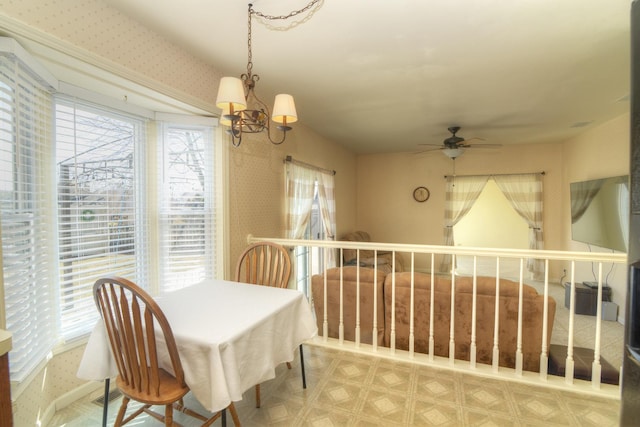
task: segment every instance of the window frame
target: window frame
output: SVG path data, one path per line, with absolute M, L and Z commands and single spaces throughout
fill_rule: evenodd
M 216 278 L 226 277 L 226 253 L 223 249 L 228 246 L 228 232 L 225 226 L 228 215 L 228 192 L 226 182 L 227 176 L 228 148 L 223 142 L 223 135 L 215 118 L 197 116 L 199 108 L 168 97 L 146 87 L 143 88 L 134 81 L 125 80 L 126 86 L 122 86 L 123 80 L 107 71 L 82 63 L 87 68 L 97 70 L 95 80 L 100 82 L 95 87 L 104 92 L 105 82 L 119 93 L 124 89 L 131 90 L 138 100 L 142 99 L 141 105 L 155 105 L 166 111 L 180 111 L 184 113 L 196 113 L 192 115 L 184 114 L 178 116 L 172 113 L 157 113 L 129 101 L 125 95 L 122 99 L 115 99 L 96 92 L 57 80 L 39 61 L 43 57 L 46 65 L 54 56 L 62 68 L 67 67 L 70 75 L 56 67 L 57 74 L 71 76 L 78 71 L 72 67 L 80 61 L 45 46 L 37 46 L 38 61 L 35 59 L 14 40 L 7 37 L 0 37 L 0 51 L 11 55 L 17 52 L 32 71 L 52 92 L 77 98 L 90 103 L 141 116 L 150 119 L 148 128 L 155 127 L 158 121 L 178 117 L 186 123 L 194 121 L 211 127 L 212 143 L 210 149 L 215 153 L 214 180 L 211 197 L 214 205 L 212 215 L 215 215 L 215 249 Z M 38 364 L 17 381 L 12 378 L 17 396 L 44 366 L 52 355 L 85 343 L 88 333 L 74 340 L 62 341 L 58 321 L 47 333 L 53 335 L 55 339 L 47 356 Z M 147 143 L 142 152 L 147 166 L 140 185 L 152 186 L 157 176 L 158 167 L 154 143 Z M 57 196 L 55 164 L 56 164 L 55 148 L 52 147 L 48 175 L 52 191 L 52 210 L 56 212 L 57 224 Z M 55 273 L 55 286 L 53 292 L 56 296 L 55 301 L 48 301 L 53 306 L 59 306 L 59 274 Z M 0 328 L 6 329 L 6 308 L 3 302 L 0 306 Z M 157 215 L 157 205 L 147 214 L 143 215 L 148 222 L 149 227 L 155 225 L 153 218 Z M 4 302 L 6 297 L 4 277 L 0 275 L 0 295 Z M 157 252 L 157 242 L 149 241 L 149 253 Z M 156 199 L 147 192 L 145 203 L 157 203 Z M 58 264 L 58 252 L 56 247 L 52 264 Z M 95 86 L 83 78 L 82 83 L 89 89 Z M 149 261 L 149 269 L 153 269 L 157 261 Z M 53 107 L 49 119 L 54 120 Z M 59 307 L 54 316 L 59 319 Z M 155 135 L 157 140 L 157 134 L 154 132 L 147 135 Z M 52 233 L 57 237 L 57 229 Z M 147 236 L 155 234 L 148 231 Z M 158 257 L 152 255 L 149 260 Z M 51 134 L 52 140 L 54 133 L 52 129 Z M 152 282 L 150 275 L 148 281 Z

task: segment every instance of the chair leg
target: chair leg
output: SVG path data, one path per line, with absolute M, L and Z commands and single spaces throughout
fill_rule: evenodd
M 233 402 L 231 402 L 228 408 L 231 414 L 234 424 L 235 427 L 241 427 L 240 421 L 235 407 Z
M 131 400 L 127 397 L 123 395 L 122 402 L 122 403 L 113 426 L 117 427 L 121 426 L 123 421 L 124 415 L 125 415 L 128 403 Z
M 256 392 L 256 408 L 260 408 L 261 403 L 260 396 L 260 384 L 258 384 L 255 386 Z
M 173 404 L 167 404 L 169 405 L 165 405 L 165 426 L 170 427 L 174 426 L 173 425 Z

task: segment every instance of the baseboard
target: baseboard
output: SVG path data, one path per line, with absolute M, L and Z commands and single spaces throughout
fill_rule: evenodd
M 40 419 L 41 421 L 41 425 L 48 425 L 56 412 L 65 408 L 75 402 L 93 394 L 97 396 L 103 392 L 105 383 L 96 381 L 90 381 L 64 394 L 52 401 L 44 411 Z

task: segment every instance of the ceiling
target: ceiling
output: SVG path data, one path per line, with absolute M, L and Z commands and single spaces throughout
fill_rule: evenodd
M 629 0 L 322 0 L 307 12 L 286 20 L 265 20 L 254 17 L 252 27 L 253 72 L 261 76 L 255 92 L 270 105 L 276 92 L 291 93 L 295 98 L 300 121 L 318 133 L 359 153 L 419 151 L 421 143 L 438 144 L 450 135 L 446 128 L 454 124 L 463 127 L 458 136 L 484 139 L 483 143 L 551 143 L 562 141 L 629 111 Z M 216 67 L 226 75 L 238 76 L 246 71 L 248 2 L 236 0 L 103 0 L 114 7 Z M 305 7 L 309 0 L 253 0 L 254 10 L 277 17 Z

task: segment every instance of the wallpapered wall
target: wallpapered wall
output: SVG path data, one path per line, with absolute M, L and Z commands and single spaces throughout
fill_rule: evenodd
M 229 205 L 232 213 L 229 218 L 230 240 L 230 262 L 235 268 L 235 261 L 247 243 L 246 238 L 248 234 L 259 237 L 285 237 L 284 210 L 284 158 L 289 155 L 296 159 L 327 169 L 335 170 L 337 218 L 338 235 L 355 227 L 356 156 L 345 149 L 326 140 L 305 128 L 297 127 L 288 136 L 282 145 L 274 146 L 267 142 L 264 135 L 253 135 L 248 137 L 239 148 L 230 148 L 229 171 Z
M 358 158 L 358 225 L 367 228 L 376 240 L 421 244 L 442 245 L 444 240 L 445 175 L 454 175 L 454 162 L 437 151 L 423 154 L 398 153 L 391 155 L 363 155 Z M 494 149 L 469 149 L 455 161 L 455 175 L 477 175 L 543 172 L 544 200 L 545 247 L 549 249 L 560 249 L 562 244 L 561 237 L 561 216 L 562 152 L 562 146 L 557 144 L 517 144 Z M 420 185 L 428 187 L 431 193 L 430 199 L 424 203 L 416 203 L 412 196 L 413 189 Z
M 213 67 L 193 57 L 166 39 L 139 25 L 134 21 L 99 0 L 0 0 L 0 35 L 12 36 L 19 41 L 38 42 L 68 54 L 206 111 L 219 113 L 213 105 L 221 74 Z M 338 218 L 340 226 L 351 228 L 355 222 L 355 155 L 318 135 L 304 126 L 304 111 L 300 111 L 301 118 L 285 143 L 277 147 L 266 142 L 264 136 L 247 137 L 240 148 L 230 148 L 228 157 L 229 247 L 225 248 L 227 261 L 226 270 L 231 271 L 235 259 L 246 244 L 246 234 L 271 237 L 283 235 L 284 156 L 290 155 L 299 160 L 336 171 Z M 34 425 L 52 415 L 54 401 L 84 384 L 74 376 L 84 347 L 77 347 L 55 356 L 42 371 L 36 373 L 29 384 L 13 391 L 13 397 L 16 401 L 14 419 L 17 426 Z M 229 143 L 224 137 L 219 143 Z
M 597 124 L 579 136 L 560 144 L 533 144 L 505 146 L 497 150 L 468 150 L 455 161 L 455 174 L 460 175 L 480 175 L 504 173 L 544 172 L 544 249 L 561 250 L 590 251 L 586 244 L 571 241 L 569 183 L 577 181 L 625 174 L 629 173 L 629 115 L 625 114 L 608 122 Z M 364 155 L 358 156 L 358 187 L 357 226 L 369 232 L 375 241 L 443 245 L 445 190 L 444 175 L 453 175 L 453 161 L 438 152 L 419 155 L 408 153 Z M 626 291 L 626 267 L 617 264 L 608 279 L 613 289 L 613 301 L 619 305 L 619 320 L 623 322 Z M 431 198 L 425 203 L 414 202 L 412 195 L 413 188 L 422 185 L 431 190 Z M 550 281 L 559 282 L 564 268 L 570 271 L 569 266 L 553 261 L 550 265 Z M 577 281 L 593 280 L 590 263 L 577 266 Z M 418 263 L 429 260 L 416 257 L 417 267 L 427 267 Z M 592 247 L 592 251 L 609 251 Z M 611 266 L 605 264 L 606 274 Z

